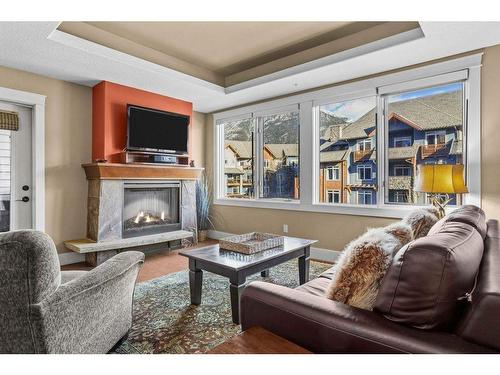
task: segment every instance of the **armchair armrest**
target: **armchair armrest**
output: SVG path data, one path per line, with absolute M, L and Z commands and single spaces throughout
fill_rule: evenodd
M 91 289 L 98 288 L 125 274 L 133 268 L 143 263 L 144 259 L 144 253 L 133 251 L 127 251 L 118 254 L 81 276 L 62 285 L 51 295 L 46 298 L 42 303 L 44 305 L 54 305 L 75 298 L 82 293 L 88 292 Z
M 39 352 L 60 353 L 105 353 L 110 350 L 119 339 L 124 336 L 131 327 L 132 319 L 132 300 L 135 283 L 139 269 L 144 259 L 144 254 L 140 252 L 126 251 L 115 256 L 82 276 L 63 284 L 52 294 L 39 303 L 31 306 L 31 319 L 33 323 L 33 331 Z
M 374 312 L 360 309 L 324 298 L 278 285 L 257 281 L 249 284 L 244 290 L 241 297 L 241 319 L 242 329 L 245 330 L 253 326 L 260 326 L 315 353 L 440 353 L 461 352 L 466 353 L 489 352 L 488 349 L 466 341 L 451 333 L 419 330 L 394 323 Z

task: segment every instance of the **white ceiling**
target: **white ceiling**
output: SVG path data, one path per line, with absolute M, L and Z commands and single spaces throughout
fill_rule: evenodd
M 387 41 L 383 40 L 372 45 L 344 52 L 292 70 L 284 71 L 234 87 L 225 88 L 208 82 L 96 44 L 56 30 L 59 22 L 0 22 L 0 65 L 27 71 L 88 86 L 92 86 L 103 80 L 110 81 L 193 102 L 195 111 L 211 112 L 235 106 L 360 77 L 481 48 L 500 43 L 500 22 L 420 22 L 424 36 L 410 33 Z

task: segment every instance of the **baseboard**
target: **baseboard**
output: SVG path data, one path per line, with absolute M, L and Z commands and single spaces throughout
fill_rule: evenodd
M 331 263 L 335 263 L 340 254 L 340 251 L 321 248 L 313 247 L 311 247 L 311 250 L 310 257 L 315 260 Z
M 58 254 L 60 265 L 65 265 L 83 262 L 85 261 L 85 255 L 83 254 L 72 252 L 65 252 L 67 253 L 62 253 Z
M 332 263 L 334 263 L 338 257 L 340 253 L 339 251 L 315 247 L 311 247 L 311 258 L 317 260 Z M 208 236 L 209 238 L 218 240 L 230 236 L 234 234 L 215 230 L 208 230 Z
M 208 238 L 219 240 L 225 237 L 232 236 L 233 234 L 231 233 L 214 230 L 209 230 L 207 234 Z

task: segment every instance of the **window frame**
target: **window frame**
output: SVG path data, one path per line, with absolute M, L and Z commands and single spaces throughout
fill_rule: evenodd
M 340 190 L 338 189 L 326 189 L 326 193 L 327 201 L 326 203 L 333 204 L 339 204 L 341 200 Z M 329 201 L 329 194 L 332 194 L 332 202 Z M 335 195 L 339 196 L 338 197 L 338 202 L 335 202 Z
M 393 169 L 394 171 L 393 176 L 398 177 L 404 177 L 411 176 L 411 168 L 410 166 L 400 165 L 394 165 Z M 408 174 L 404 174 L 398 175 L 396 172 L 397 169 L 401 169 L 409 171 L 409 173 Z
M 444 134 L 445 141 L 443 142 L 446 143 L 446 130 L 433 130 L 431 131 L 426 131 L 425 134 L 425 145 L 433 145 L 444 144 L 442 143 L 438 143 L 437 140 L 439 136 Z M 434 141 L 435 139 L 436 143 L 428 143 L 428 138 L 430 135 L 434 136 Z
M 466 181 L 470 192 L 464 196 L 464 204 L 481 205 L 480 184 L 481 179 L 480 160 L 480 102 L 481 98 L 480 81 L 482 52 L 455 59 L 357 81 L 286 97 L 213 114 L 215 148 L 213 169 L 214 183 L 214 205 L 221 205 L 317 212 L 396 218 L 403 217 L 416 206 L 386 203 L 385 193 L 388 189 L 379 188 L 375 191 L 377 203 L 373 205 L 331 204 L 319 201 L 319 106 L 330 103 L 358 99 L 371 96 L 376 97 L 377 113 L 377 136 L 372 146 L 377 150 L 377 166 L 374 173 L 381 188 L 387 181 L 385 162 L 387 154 L 385 131 L 384 93 L 393 92 L 395 88 L 402 91 L 408 90 L 415 86 L 431 86 L 448 83 L 466 78 L 464 88 L 467 120 L 464 124 L 464 149 L 467 172 Z M 221 147 L 223 140 L 220 124 L 226 121 L 234 121 L 236 117 L 254 116 L 265 111 L 270 111 L 287 106 L 298 106 L 300 122 L 299 150 L 300 180 L 300 201 L 294 201 L 257 198 L 258 190 L 254 190 L 254 198 L 235 198 L 225 199 L 220 193 L 224 188 L 223 180 L 224 174 L 219 173 L 221 168 Z M 254 169 L 254 184 L 257 183 L 257 173 Z
M 411 147 L 412 143 L 412 137 L 410 136 L 397 136 L 399 137 L 394 137 L 393 142 L 393 148 Z M 408 146 L 396 146 L 396 142 L 401 140 L 409 140 L 410 145 Z
M 365 189 L 360 189 L 356 192 L 356 196 L 357 204 L 360 205 L 365 206 L 369 206 L 373 205 L 373 193 L 371 190 Z M 370 197 L 370 203 L 359 203 L 360 197 L 361 196 L 365 197 L 363 200 L 366 201 L 366 197 L 369 197 Z
M 330 165 L 325 168 L 326 170 L 326 176 L 325 180 L 328 181 L 340 181 L 340 166 L 338 165 Z M 330 179 L 330 172 L 331 170 L 331 175 L 332 177 Z
M 373 169 L 372 165 L 368 164 L 360 164 L 358 165 L 357 166 L 357 179 L 358 181 L 371 180 L 373 179 Z M 369 168 L 369 178 L 366 178 L 367 173 L 366 170 L 368 170 Z M 361 178 L 361 170 L 363 170 L 363 174 L 365 178 Z

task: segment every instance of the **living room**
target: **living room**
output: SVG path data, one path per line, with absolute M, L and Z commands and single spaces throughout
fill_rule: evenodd
M 422 3 L 434 13 L 386 13 L 375 4 L 349 5 L 342 16 L 318 15 L 316 10 L 333 8 L 325 1 L 312 1 L 310 9 L 283 11 L 277 5 L 259 4 L 270 12 L 263 20 L 257 6 L 242 19 L 231 4 L 179 3 L 161 17 L 150 0 L 135 15 L 131 1 L 124 1 L 123 13 L 94 2 L 73 8 L 64 3 L 57 12 L 30 1 L 33 13 L 19 19 L 15 3 L 0 22 L 0 247 L 1 303 L 0 352 L 12 367 L 23 361 L 36 367 L 39 356 L 19 357 L 8 354 L 92 354 L 96 365 L 128 372 L 133 365 L 152 366 L 143 354 L 190 354 L 200 366 L 211 362 L 218 374 L 226 361 L 240 366 L 257 354 L 264 363 L 280 366 L 292 358 L 298 369 L 310 369 L 310 356 L 328 367 L 330 354 L 340 367 L 349 369 L 349 354 L 498 354 L 500 350 L 500 245 L 497 221 L 500 217 L 499 167 L 500 151 L 496 139 L 500 107 L 500 22 L 480 19 L 486 11 L 450 13 L 444 6 Z M 87 357 L 44 356 L 59 359 L 62 372 Z M 432 366 L 423 356 L 404 356 L 416 366 Z M 155 356 L 166 365 L 182 363 L 178 356 Z M 449 357 L 439 355 L 440 365 L 450 366 Z

